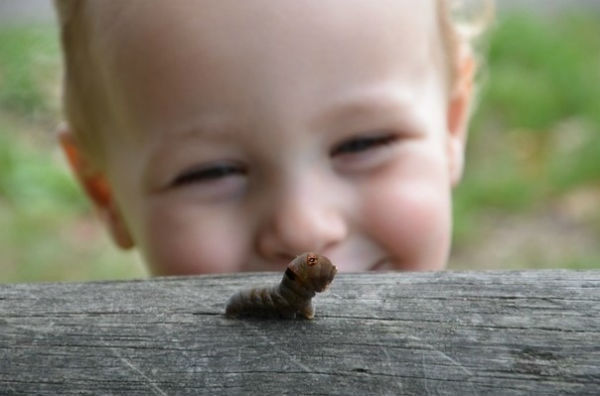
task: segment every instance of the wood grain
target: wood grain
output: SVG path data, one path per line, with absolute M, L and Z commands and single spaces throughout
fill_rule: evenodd
M 249 274 L 73 284 L 21 284 L 0 286 L 0 395 L 270 395 L 293 394 L 318 395 L 598 395 L 600 391 L 600 272 L 538 271 L 534 272 L 339 274 L 329 290 L 313 299 L 318 311 L 314 320 L 248 320 L 226 319 L 223 314 L 227 298 L 241 288 L 279 282 L 281 274 Z

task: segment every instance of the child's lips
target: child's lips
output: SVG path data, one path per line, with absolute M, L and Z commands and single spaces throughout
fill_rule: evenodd
M 390 262 L 389 258 L 385 257 L 375 262 L 369 269 L 369 271 L 389 271 L 393 270 L 393 268 Z

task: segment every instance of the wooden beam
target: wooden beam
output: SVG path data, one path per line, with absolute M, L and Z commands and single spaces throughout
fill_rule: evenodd
M 237 394 L 264 395 L 300 394 L 309 395 L 548 395 L 553 394 L 600 395 L 600 272 L 540 271 L 532 272 L 339 274 L 328 291 L 315 297 L 316 315 L 315 320 L 240 320 L 224 318 L 223 311 L 228 297 L 241 288 L 278 282 L 282 274 L 250 274 L 71 284 L 20 284 L 0 286 L 0 395 L 233 395 Z

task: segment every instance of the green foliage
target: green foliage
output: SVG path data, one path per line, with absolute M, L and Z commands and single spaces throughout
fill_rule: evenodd
M 46 90 L 50 82 L 55 82 L 59 67 L 59 53 L 56 28 L 52 26 L 12 26 L 0 28 L 0 106 L 5 109 L 16 111 L 25 116 L 30 117 L 40 112 L 48 111 L 49 105 Z
M 0 125 L 0 197 L 6 205 L 19 209 L 41 213 L 50 212 L 57 212 L 80 213 L 89 208 L 78 187 L 74 184 L 72 175 L 68 173 L 66 167 L 57 165 L 57 160 L 48 153 L 32 147 L 28 147 L 21 141 L 13 137 L 6 128 Z
M 98 227 L 95 221 L 90 222 L 89 216 L 76 216 L 58 211 L 32 212 L 23 207 L 7 207 L 0 199 L 0 250 L 2 254 L 0 269 L 0 282 L 47 281 L 118 279 L 145 276 L 140 262 L 132 253 L 126 254 L 117 250 Z
M 465 178 L 455 197 L 455 214 L 457 219 L 458 239 L 466 226 L 460 222 L 473 223 L 473 219 L 465 220 L 463 216 L 476 216 L 478 211 L 491 207 L 511 211 L 530 210 L 535 203 L 552 198 L 579 186 L 600 181 L 600 84 L 600 14 L 560 14 L 544 17 L 537 14 L 519 13 L 502 16 L 490 35 L 486 80 L 481 92 L 480 105 L 471 125 Z
M 489 57 L 489 70 L 490 78 L 485 87 L 483 100 L 485 107 L 480 115 L 485 118 L 492 111 L 503 119 L 507 126 L 517 126 L 542 132 L 563 119 L 576 116 L 594 117 L 600 105 L 600 33 L 600 15 L 563 15 L 551 18 L 543 18 L 538 15 L 524 13 L 505 17 L 498 25 L 491 38 Z

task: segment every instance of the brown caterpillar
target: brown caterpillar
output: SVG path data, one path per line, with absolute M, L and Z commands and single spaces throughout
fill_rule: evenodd
M 233 295 L 229 300 L 226 307 L 226 316 L 231 317 L 247 316 L 293 318 L 298 314 L 307 319 L 313 319 L 315 311 L 311 300 L 317 292 L 323 292 L 332 281 L 338 270 L 328 258 L 314 253 L 305 253 L 298 256 L 288 264 L 280 284 L 271 287 L 243 290 Z

